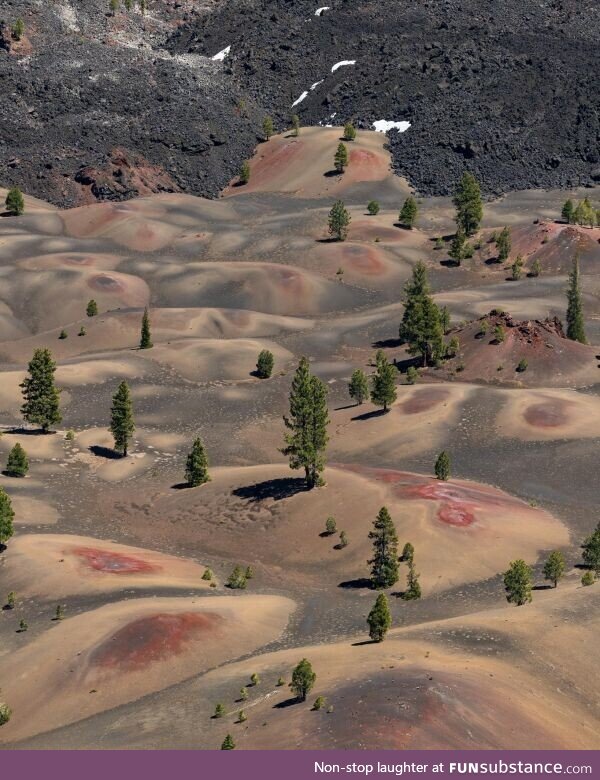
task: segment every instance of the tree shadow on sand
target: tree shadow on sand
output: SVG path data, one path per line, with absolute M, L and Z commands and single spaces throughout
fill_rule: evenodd
M 353 647 L 368 646 L 366 645 L 379 644 L 375 640 L 369 639 L 368 640 L 364 640 L 352 643 L 351 646 Z
M 275 709 L 284 709 L 293 705 L 302 703 L 302 699 L 299 697 L 294 697 L 287 699 L 272 706 Z
M 107 459 L 114 460 L 120 460 L 123 456 L 119 453 L 114 450 L 114 449 L 98 445 L 91 445 L 88 449 L 93 455 Z
M 261 501 L 267 499 L 280 500 L 291 497 L 298 493 L 307 491 L 306 483 L 304 479 L 291 477 L 268 480 L 250 485 L 237 488 L 232 492 L 234 496 L 251 501 Z
M 365 577 L 352 580 L 344 581 L 339 583 L 337 587 L 344 589 L 365 589 L 372 590 L 373 588 L 372 581 L 368 578 Z
M 378 409 L 363 413 L 364 414 L 357 415 L 351 418 L 352 421 L 364 421 L 383 416 L 390 410 L 384 411 L 382 407 L 381 409 Z
M 31 429 L 27 428 L 21 427 L 16 426 L 5 431 L 7 433 L 12 435 L 29 436 L 43 436 L 56 435 L 56 431 L 49 431 L 45 432 L 40 428 Z

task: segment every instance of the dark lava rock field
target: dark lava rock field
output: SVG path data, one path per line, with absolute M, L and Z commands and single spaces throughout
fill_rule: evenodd
M 377 0 L 329 0 L 330 7 L 317 16 L 318 0 L 148 0 L 148 14 L 122 8 L 112 17 L 104 0 L 0 0 L 0 19 L 6 23 L 0 38 L 0 183 L 17 184 L 30 193 L 65 206 L 97 199 L 124 199 L 152 191 L 180 190 L 212 197 L 234 175 L 259 139 L 262 116 L 273 115 L 277 129 L 285 129 L 293 112 L 306 124 L 353 122 L 366 129 L 376 120 L 410 121 L 409 131 L 389 134 L 395 168 L 423 194 L 449 194 L 465 168 L 474 172 L 489 195 L 531 187 L 569 187 L 600 182 L 600 93 L 598 89 L 600 3 L 571 0 Z M 9 27 L 19 15 L 26 23 L 24 40 L 12 41 Z M 222 62 L 210 58 L 229 45 L 232 50 Z M 341 61 L 356 61 L 351 65 L 333 66 Z M 308 95 L 292 109 L 304 91 Z

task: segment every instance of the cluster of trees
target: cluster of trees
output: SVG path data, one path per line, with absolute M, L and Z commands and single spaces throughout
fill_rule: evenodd
M 503 579 L 507 601 L 516 605 L 521 606 L 532 601 L 533 579 L 533 570 L 524 560 L 520 559 L 510 563 L 508 570 L 504 572 Z M 581 585 L 586 586 L 592 585 L 600 574 L 600 521 L 592 534 L 584 539 L 582 546 L 582 556 L 584 564 L 588 568 L 581 578 Z M 556 588 L 566 572 L 566 563 L 563 553 L 557 549 L 550 553 L 543 566 L 543 574 L 546 581 L 550 582 L 552 587 Z
M 310 692 L 315 686 L 317 676 L 309 660 L 303 657 L 292 671 L 292 677 L 289 686 L 292 692 L 300 702 L 305 702 Z M 221 745 L 221 750 L 233 750 L 236 746 L 232 735 L 228 732 Z M 219 719 L 227 715 L 226 707 L 221 703 L 217 703 L 212 718 Z M 327 701 L 320 695 L 314 702 L 313 709 L 318 710 L 322 709 Z M 260 677 L 257 673 L 250 675 L 251 686 L 255 688 L 260 682 Z M 247 715 L 243 709 L 238 712 L 237 724 L 247 721 Z M 248 701 L 248 692 L 247 687 L 243 686 L 240 692 L 240 701 Z M 277 680 L 277 688 L 285 685 L 285 680 L 281 677 Z
M 232 571 L 228 579 L 226 584 L 228 588 L 235 590 L 239 589 L 242 590 L 246 589 L 248 580 L 252 579 L 254 575 L 254 571 L 251 565 L 245 568 L 237 564 Z
M 570 198 L 564 203 L 561 214 L 563 220 L 569 224 L 576 224 L 582 226 L 593 227 L 600 224 L 600 210 L 595 209 L 587 197 L 576 205 Z
M 397 370 L 395 365 L 390 363 L 381 349 L 376 353 L 376 371 L 370 378 L 360 369 L 356 369 L 352 375 L 348 387 L 349 396 L 359 405 L 369 398 L 374 405 L 382 407 L 385 414 L 397 398 L 396 384 Z

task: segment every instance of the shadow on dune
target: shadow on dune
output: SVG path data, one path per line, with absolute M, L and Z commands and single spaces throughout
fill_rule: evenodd
M 121 454 L 110 448 L 98 445 L 93 445 L 88 448 L 91 453 L 97 457 L 101 457 L 112 460 L 120 459 L 123 457 Z
M 345 589 L 367 589 L 372 590 L 373 588 L 372 583 L 370 579 L 365 577 L 352 580 L 344 581 L 339 583 L 338 587 Z
M 12 435 L 31 436 L 41 436 L 56 435 L 56 431 L 50 431 L 44 432 L 41 428 L 31 429 L 20 427 L 13 427 L 5 432 Z
M 296 704 L 300 704 L 302 700 L 297 697 L 292 697 L 294 698 L 287 699 L 274 705 L 273 708 L 276 709 L 284 709 L 288 707 L 292 706 Z
M 391 410 L 388 409 L 385 413 L 383 409 L 377 409 L 355 416 L 350 419 L 353 421 L 364 421 L 379 417 L 385 414 Z
M 268 480 L 250 485 L 237 488 L 232 493 L 237 497 L 253 501 L 261 501 L 267 499 L 281 500 L 307 490 L 305 480 L 301 478 L 296 478 L 291 477 Z

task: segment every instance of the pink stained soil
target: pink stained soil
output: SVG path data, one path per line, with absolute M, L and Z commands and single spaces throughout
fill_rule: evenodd
M 116 669 L 127 672 L 138 671 L 155 662 L 165 661 L 183 653 L 191 642 L 205 635 L 213 635 L 223 621 L 223 617 L 218 614 L 209 612 L 183 612 L 179 613 L 161 613 L 139 618 L 128 623 L 105 640 L 92 651 L 90 658 L 90 665 L 104 669 Z
M 136 557 L 113 551 L 96 548 L 77 547 L 69 551 L 80 558 L 84 562 L 87 567 L 99 572 L 119 575 L 136 574 L 147 574 L 161 571 L 161 567 Z
M 487 513 L 501 511 L 506 512 L 518 509 L 525 511 L 534 511 L 515 498 L 485 485 L 446 482 L 413 473 L 353 465 L 332 464 L 333 466 L 361 474 L 368 478 L 394 486 L 393 492 L 396 497 L 407 500 L 429 500 L 439 502 L 437 517 L 442 523 L 458 528 L 466 528 L 476 524 L 478 518 L 477 513 L 483 511 Z
M 386 160 L 382 156 L 365 149 L 350 149 L 349 162 L 345 175 L 346 179 L 350 179 L 360 181 L 377 181 L 385 178 L 389 171 L 389 167 Z
M 273 151 L 267 150 L 264 156 L 251 166 L 251 177 L 249 183 L 232 192 L 237 192 L 241 193 L 255 190 L 269 184 L 270 179 L 277 179 L 282 176 L 284 170 L 300 157 L 304 149 L 304 142 L 295 139 L 289 140 L 281 144 Z
M 99 274 L 92 277 L 88 280 L 88 285 L 93 289 L 103 292 L 111 293 L 122 292 L 124 288 L 123 284 L 116 279 L 106 274 Z
M 365 247 L 348 245 L 342 248 L 342 259 L 346 261 L 349 265 L 351 270 L 364 276 L 384 276 L 387 270 L 386 265 L 375 250 Z
M 450 394 L 448 390 L 444 388 L 429 387 L 415 391 L 411 397 L 398 406 L 405 414 L 418 414 L 432 409 L 447 399 Z
M 566 411 L 568 405 L 563 399 L 549 399 L 533 404 L 526 408 L 523 415 L 526 422 L 531 426 L 543 428 L 552 428 L 566 425 L 569 421 L 569 417 Z

